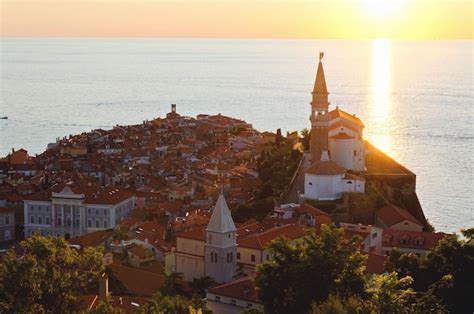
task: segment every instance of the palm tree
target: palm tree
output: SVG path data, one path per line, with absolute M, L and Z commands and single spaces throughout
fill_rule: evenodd
M 191 282 L 191 287 L 193 291 L 193 294 L 197 294 L 201 296 L 201 297 L 205 297 L 207 289 L 215 285 L 216 283 L 212 277 L 208 276 L 204 276 L 197 279 L 194 279 L 192 283 Z
M 178 294 L 184 294 L 182 286 L 180 282 L 182 278 L 182 273 L 178 273 L 174 272 L 166 276 L 165 281 L 163 285 L 160 289 L 161 295 L 164 296 L 175 296 Z

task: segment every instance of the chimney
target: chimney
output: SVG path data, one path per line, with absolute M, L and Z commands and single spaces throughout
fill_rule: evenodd
M 176 113 L 176 104 L 171 104 L 171 111 L 172 113 Z
M 106 274 L 104 272 L 99 279 L 99 300 L 104 301 L 102 302 L 107 302 L 107 298 L 109 294 L 108 283 L 108 278 Z

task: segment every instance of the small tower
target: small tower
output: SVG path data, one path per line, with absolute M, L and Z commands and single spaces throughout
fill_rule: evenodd
M 236 232 L 236 228 L 222 192 L 218 198 L 208 225 L 206 229 L 205 258 L 205 274 L 213 278 L 217 283 L 221 283 L 231 281 L 234 275 L 237 255 Z
M 310 150 L 313 162 L 320 160 L 323 151 L 328 151 L 328 128 L 329 120 L 328 109 L 329 105 L 328 96 L 329 95 L 326 84 L 322 61 L 321 61 L 325 53 L 320 52 L 319 61 L 314 87 L 312 92 L 311 111 L 310 122 L 311 120 L 311 133 Z

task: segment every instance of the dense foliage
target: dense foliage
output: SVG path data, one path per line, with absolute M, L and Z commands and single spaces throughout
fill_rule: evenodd
M 238 207 L 233 211 L 232 215 L 235 221 L 242 222 L 248 219 L 253 218 L 260 220 L 264 218 L 273 208 L 273 199 L 279 197 L 289 185 L 291 179 L 296 171 L 302 155 L 300 151 L 294 148 L 294 144 L 290 141 L 286 141 L 272 147 L 271 151 L 262 154 L 258 159 L 258 167 L 259 177 L 261 181 L 261 187 L 254 192 L 253 201 L 249 204 L 242 205 Z
M 439 242 L 426 257 L 418 257 L 413 254 L 402 254 L 396 251 L 391 255 L 386 265 L 388 273 L 383 275 L 364 275 L 364 257 L 358 250 L 358 238 L 346 239 L 343 234 L 343 230 L 331 225 L 322 225 L 320 235 L 311 232 L 300 241 L 294 243 L 282 238 L 273 241 L 269 248 L 275 258 L 257 266 L 257 276 L 255 280 L 258 294 L 264 305 L 265 312 L 272 313 L 444 313 L 473 313 L 474 303 L 470 297 L 474 288 L 474 239 L 474 228 L 463 232 L 464 238 L 448 236 Z
M 56 313 L 65 313 L 77 310 L 80 305 L 79 295 L 92 291 L 96 292 L 99 273 L 103 270 L 102 259 L 102 253 L 92 248 L 87 248 L 80 252 L 71 248 L 65 240 L 59 237 L 44 237 L 35 235 L 21 242 L 15 252 L 12 248 L 0 264 L 0 313 L 7 313 L 45 312 Z
M 429 295 L 442 301 L 446 306 L 448 310 L 454 313 L 474 313 L 474 302 L 472 298 L 472 294 L 474 290 L 474 227 L 462 232 L 463 238 L 453 235 L 449 235 L 440 240 L 434 248 L 429 253 L 426 257 L 419 257 L 413 254 L 403 254 L 398 251 L 393 251 L 388 260 L 386 266 L 387 270 L 397 272 L 399 277 L 408 276 L 412 276 L 414 280 L 413 289 L 421 294 Z
M 313 230 L 299 242 L 293 243 L 283 237 L 272 242 L 269 249 L 275 258 L 257 266 L 257 276 L 255 281 L 259 297 L 263 302 L 265 311 L 269 313 L 304 313 L 309 310 L 313 302 L 320 302 L 327 299 L 330 294 L 347 295 L 356 295 L 361 296 L 365 293 L 364 288 L 365 280 L 363 271 L 365 258 L 357 249 L 358 238 L 346 239 L 343 235 L 343 230 L 331 225 L 322 225 L 319 236 Z

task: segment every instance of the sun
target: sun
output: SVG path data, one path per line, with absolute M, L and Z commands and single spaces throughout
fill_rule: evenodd
M 362 0 L 364 4 L 365 9 L 370 16 L 377 19 L 387 19 L 392 18 L 399 14 L 402 10 L 406 0 Z

